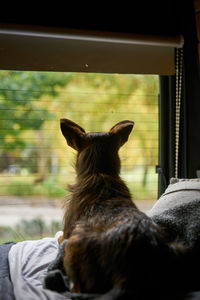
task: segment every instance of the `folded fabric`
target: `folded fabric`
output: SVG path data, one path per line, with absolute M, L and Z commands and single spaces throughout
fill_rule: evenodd
M 147 214 L 158 224 L 163 227 L 170 235 L 172 239 L 183 243 L 190 247 L 195 247 L 199 245 L 200 235 L 200 179 L 178 179 L 172 178 L 168 187 L 165 192 Z
M 15 299 L 18 300 L 65 300 L 70 299 L 60 294 L 43 288 L 44 277 L 45 277 L 47 273 L 47 269 L 50 263 L 56 258 L 59 246 L 57 238 L 45 238 L 40 240 L 34 241 L 26 241 L 18 243 L 12 247 L 9 253 L 9 264 L 11 279 L 13 284 L 14 290 Z

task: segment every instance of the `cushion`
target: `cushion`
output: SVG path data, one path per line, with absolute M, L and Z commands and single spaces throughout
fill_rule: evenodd
M 154 221 L 165 229 L 170 234 L 171 238 L 183 243 L 190 247 L 194 247 L 199 243 L 200 237 L 200 178 L 190 179 L 182 179 L 172 178 L 169 185 L 164 193 L 158 200 L 152 208 L 148 213 L 148 214 Z

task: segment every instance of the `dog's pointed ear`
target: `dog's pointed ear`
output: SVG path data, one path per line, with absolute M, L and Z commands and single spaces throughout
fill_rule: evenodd
M 125 120 L 123 121 L 122 121 L 113 126 L 110 130 L 109 133 L 116 135 L 119 139 L 119 147 L 120 147 L 125 143 L 127 142 L 129 135 L 133 129 L 134 123 L 133 121 Z
M 83 148 L 84 144 L 84 138 L 86 134 L 85 130 L 77 124 L 67 119 L 60 119 L 60 125 L 62 133 L 66 140 L 68 145 L 74 149 L 78 151 L 79 151 Z

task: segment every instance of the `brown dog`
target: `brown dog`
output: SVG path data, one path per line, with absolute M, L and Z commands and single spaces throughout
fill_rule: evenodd
M 137 208 L 133 202 L 129 191 L 126 185 L 120 177 L 120 162 L 118 151 L 128 139 L 134 124 L 131 120 L 122 121 L 111 128 L 109 132 L 86 133 L 84 129 L 70 120 L 61 119 L 61 130 L 68 144 L 78 152 L 76 163 L 77 182 L 70 187 L 71 197 L 67 203 L 64 218 L 64 232 L 63 239 L 68 239 L 65 248 L 65 255 L 63 261 L 63 265 L 71 283 L 71 291 L 78 293 L 109 293 L 101 299 L 131 299 L 135 295 L 148 298 L 152 290 L 162 294 L 166 286 L 166 282 L 170 282 L 170 289 L 174 289 L 176 280 L 176 290 L 183 289 L 181 277 L 177 279 L 182 269 L 178 254 L 184 252 L 183 247 L 170 243 L 165 234 L 153 221 Z M 171 271 L 175 265 L 175 271 Z
M 119 149 L 128 139 L 128 137 L 133 127 L 134 123 L 130 121 L 123 121 L 114 126 L 109 132 L 101 133 L 87 133 L 80 126 L 66 119 L 61 119 L 61 130 L 69 146 L 78 151 L 76 165 L 77 183 L 69 187 L 72 194 L 70 200 L 67 204 L 64 220 L 64 238 L 69 238 L 77 222 L 83 220 L 87 222 L 90 218 L 98 215 L 103 217 L 105 225 L 121 213 L 130 209 L 135 211 L 136 207 L 131 198 L 130 192 L 125 184 L 119 176 L 120 168 L 120 160 L 118 154 Z

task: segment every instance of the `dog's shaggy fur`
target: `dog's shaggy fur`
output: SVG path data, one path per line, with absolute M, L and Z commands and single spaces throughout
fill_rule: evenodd
M 93 293 L 106 294 L 101 299 L 141 299 L 150 299 L 151 294 L 157 299 L 155 294 L 162 299 L 173 291 L 174 298 L 169 299 L 177 299 L 176 292 L 184 292 L 184 267 L 182 261 L 185 251 L 184 247 L 175 243 L 171 243 L 165 232 L 148 217 L 138 209 L 132 200 L 130 193 L 126 185 L 120 177 L 120 161 L 118 153 L 121 146 L 127 141 L 134 124 L 132 121 L 123 121 L 113 126 L 109 132 L 101 133 L 86 133 L 84 129 L 70 120 L 61 119 L 61 130 L 68 144 L 78 152 L 76 163 L 77 180 L 75 184 L 70 186 L 71 197 L 67 204 L 64 219 L 64 234 L 62 239 L 68 239 L 65 248 L 63 263 L 64 269 L 71 283 L 71 291 L 77 293 Z

